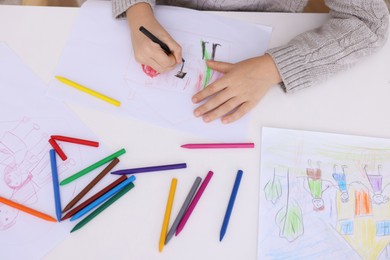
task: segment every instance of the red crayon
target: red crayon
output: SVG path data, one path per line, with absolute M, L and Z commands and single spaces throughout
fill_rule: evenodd
M 54 139 L 50 138 L 49 141 L 49 142 L 53 148 L 62 160 L 64 161 L 68 158 L 67 157 L 63 151 Z
M 84 145 L 96 147 L 99 147 L 99 142 L 82 139 L 81 139 L 70 137 L 58 135 L 52 135 L 51 138 L 60 141 L 68 142 L 72 143 Z

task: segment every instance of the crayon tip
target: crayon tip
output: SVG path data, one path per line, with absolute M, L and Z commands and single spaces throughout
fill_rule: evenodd
M 63 221 L 71 217 L 69 216 L 71 215 L 67 214 L 66 215 L 62 217 L 61 221 Z
M 183 228 L 179 227 L 176 229 L 175 236 L 178 236 L 182 229 Z
M 50 217 L 48 217 L 47 220 L 53 222 L 58 222 L 57 219 Z
M 63 213 L 69 210 L 70 209 L 69 204 L 62 210 L 62 214 Z
M 72 233 L 78 230 L 79 228 L 76 226 L 69 232 Z

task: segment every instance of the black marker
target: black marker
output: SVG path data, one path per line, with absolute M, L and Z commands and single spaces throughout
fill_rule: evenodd
M 146 36 L 155 43 L 159 44 L 166 54 L 168 55 L 172 54 L 172 52 L 166 44 L 159 39 L 149 31 L 145 28 L 142 26 L 140 26 L 139 30 Z M 182 64 L 181 68 L 179 72 L 177 72 L 176 77 L 181 78 L 181 79 L 185 77 L 186 73 L 187 72 L 183 72 L 183 69 L 185 60 L 182 57 Z
M 152 33 L 142 26 L 139 29 L 141 32 L 151 40 L 156 43 L 160 45 L 160 46 L 164 51 L 167 55 L 173 54 L 169 48 L 165 43 L 160 40 L 154 35 Z

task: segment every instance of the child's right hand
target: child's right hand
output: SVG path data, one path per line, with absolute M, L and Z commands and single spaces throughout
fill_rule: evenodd
M 182 51 L 180 46 L 159 23 L 155 18 L 152 10 L 149 4 L 145 3 L 138 3 L 129 8 L 126 12 L 127 19 L 131 30 L 131 38 L 136 61 L 140 63 L 151 67 L 159 73 L 165 72 L 173 69 L 178 64 L 182 63 Z M 140 26 L 143 26 L 168 46 L 173 54 L 167 55 L 159 44 L 155 43 L 138 30 Z

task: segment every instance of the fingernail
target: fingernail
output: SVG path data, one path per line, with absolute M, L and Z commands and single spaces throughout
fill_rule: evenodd
M 198 99 L 197 101 L 197 98 L 192 98 L 192 102 L 195 103 L 197 103 Z
M 206 116 L 203 118 L 204 122 L 209 122 L 210 120 L 211 119 L 207 116 Z
M 228 119 L 224 119 L 223 118 L 222 123 L 225 124 L 229 123 L 229 120 Z
M 200 112 L 199 111 L 195 111 L 194 113 L 196 117 L 199 117 L 200 116 Z

